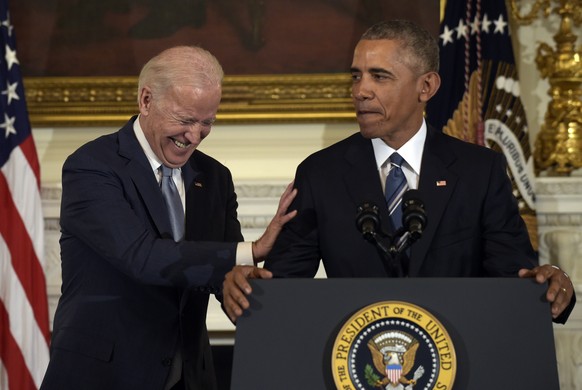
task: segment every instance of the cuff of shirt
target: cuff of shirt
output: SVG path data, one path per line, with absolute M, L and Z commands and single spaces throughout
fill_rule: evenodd
M 236 257 L 236 265 L 254 265 L 252 250 L 252 242 L 239 242 L 237 246 Z

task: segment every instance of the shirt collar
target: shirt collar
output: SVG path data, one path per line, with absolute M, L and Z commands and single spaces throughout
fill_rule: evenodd
M 413 137 L 397 150 L 399 154 L 403 157 L 406 162 L 419 177 L 421 168 L 422 156 L 427 133 L 427 126 L 424 118 L 420 128 Z M 372 143 L 375 157 L 378 170 L 380 170 L 390 155 L 396 150 L 387 145 L 381 138 L 373 138 Z
M 151 166 L 153 171 L 157 173 L 158 170 L 162 163 L 153 151 L 148 141 L 147 140 L 139 122 L 139 115 L 138 118 L 134 121 L 133 125 L 133 129 L 137 139 L 145 154 Z

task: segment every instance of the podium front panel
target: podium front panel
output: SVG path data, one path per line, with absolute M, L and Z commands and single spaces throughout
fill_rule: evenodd
M 400 301 L 415 305 L 431 313 L 444 327 L 452 340 L 456 354 L 456 373 L 453 388 L 461 390 L 522 389 L 559 389 L 552 325 L 549 305 L 544 299 L 546 287 L 529 280 L 514 278 L 431 278 L 373 279 L 277 279 L 252 281 L 251 307 L 237 322 L 231 389 L 336 389 L 332 372 L 332 349 L 341 328 L 356 312 L 369 305 L 384 301 Z M 362 389 L 373 388 L 362 383 Z

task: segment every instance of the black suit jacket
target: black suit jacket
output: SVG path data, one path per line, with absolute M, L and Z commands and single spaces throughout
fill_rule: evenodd
M 172 357 L 181 347 L 186 381 L 190 389 L 212 389 L 216 387 L 205 320 L 209 294 L 219 292 L 225 273 L 235 265 L 236 242 L 242 241 L 240 225 L 237 219 L 237 202 L 231 175 L 227 168 L 198 150 L 182 169 L 186 192 L 186 223 L 185 240 L 179 243 L 173 242 L 170 224 L 158 183 L 149 163 L 134 134 L 133 118 L 119 132 L 99 138 L 83 146 L 68 158 L 63 167 L 63 187 L 61 213 L 62 294 L 55 314 L 49 366 L 42 385 L 42 389 L 162 389 L 168 374 Z
M 422 159 L 419 187 L 420 196 L 424 202 L 428 222 L 421 239 L 414 244 L 410 251 L 409 277 L 451 277 L 516 276 L 519 268 L 531 268 L 537 264 L 537 257 L 531 245 L 525 225 L 520 216 L 510 181 L 506 173 L 506 161 L 502 154 L 445 135 L 429 127 Z M 389 217 L 371 142 L 357 133 L 338 143 L 313 154 L 299 165 L 294 179 L 299 194 L 289 209 L 298 209 L 298 216 L 285 226 L 265 264 L 278 277 L 313 277 L 322 259 L 328 277 L 388 277 L 385 260 L 374 245 L 364 239 L 355 222 L 357 209 L 364 201 L 377 204 L 384 231 L 389 231 Z

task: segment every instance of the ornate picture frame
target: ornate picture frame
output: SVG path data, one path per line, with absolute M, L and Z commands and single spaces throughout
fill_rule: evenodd
M 220 123 L 303 122 L 323 122 L 352 121 L 355 117 L 350 96 L 351 77 L 347 74 L 336 74 L 225 76 L 222 101 L 217 118 Z M 36 77 L 24 79 L 30 119 L 33 126 L 41 127 L 64 126 L 113 126 L 123 124 L 128 117 L 137 113 L 137 77 Z
M 425 26 L 433 32 L 438 31 L 438 9 L 444 0 L 414 0 L 405 4 L 397 0 L 337 0 L 288 2 L 283 0 L 250 0 L 241 2 L 196 0 L 172 0 L 163 4 L 149 0 L 106 0 L 92 4 L 81 0 L 21 0 L 11 6 L 18 43 L 19 57 L 22 61 L 27 102 L 32 125 L 37 127 L 82 126 L 118 126 L 137 111 L 137 74 L 141 65 L 162 48 L 180 44 L 196 44 L 201 43 L 220 59 L 227 75 L 224 81 L 222 102 L 218 114 L 219 123 L 306 122 L 322 122 L 353 121 L 355 117 L 350 96 L 350 77 L 348 70 L 353 48 L 362 32 L 373 22 L 390 17 L 409 18 Z

